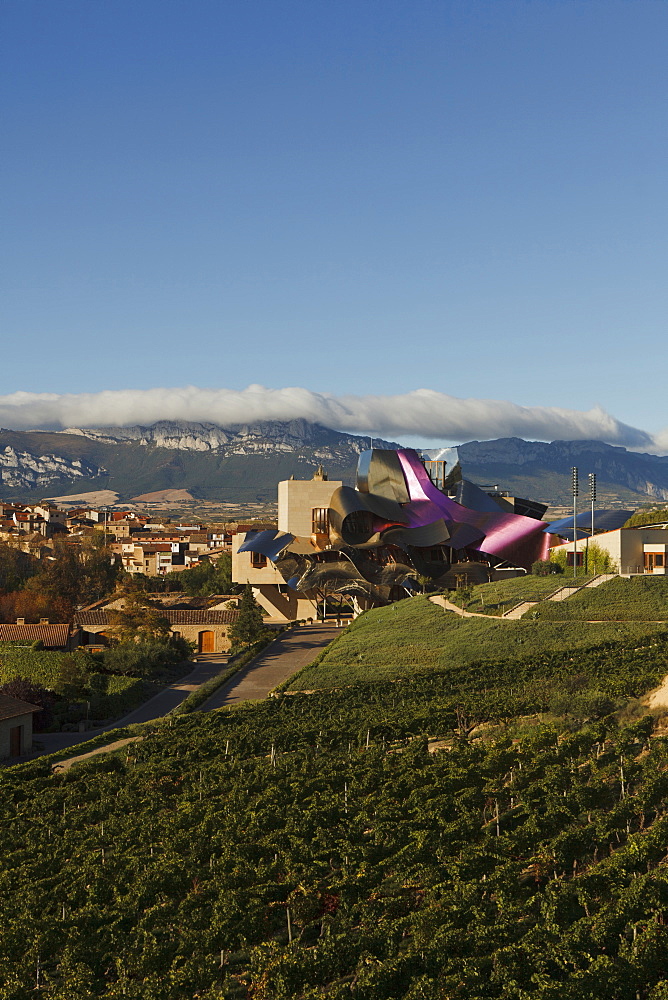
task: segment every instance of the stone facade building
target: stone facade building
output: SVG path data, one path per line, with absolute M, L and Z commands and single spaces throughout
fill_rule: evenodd
M 12 757 L 18 757 L 28 752 L 32 747 L 33 721 L 33 713 L 40 711 L 38 707 L 8 695 L 0 694 L 0 759 Z

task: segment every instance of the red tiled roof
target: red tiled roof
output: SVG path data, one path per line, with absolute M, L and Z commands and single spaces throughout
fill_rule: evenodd
M 31 704 L 8 695 L 0 694 L 0 720 L 5 720 L 28 714 L 37 711 L 41 711 L 40 707 Z
M 70 626 L 66 624 L 0 624 L 0 642 L 22 642 L 31 643 L 41 640 L 46 648 L 66 648 L 70 638 Z
M 168 620 L 171 625 L 229 625 L 234 623 L 239 616 L 239 610 L 212 610 L 194 609 L 190 610 L 172 609 L 159 609 L 157 613 Z M 107 611 L 79 611 L 75 616 L 77 625 L 84 627 L 88 626 L 109 625 L 109 619 Z

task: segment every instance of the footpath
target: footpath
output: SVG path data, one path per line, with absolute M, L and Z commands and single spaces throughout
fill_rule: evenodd
M 236 674 L 195 711 L 210 711 L 249 700 L 263 700 L 277 686 L 313 660 L 340 632 L 340 627 L 314 625 L 295 628 L 276 640 Z M 20 763 L 85 743 L 104 733 L 139 723 L 154 721 L 163 718 L 203 684 L 225 670 L 229 657 L 225 654 L 208 654 L 205 659 L 201 656 L 194 669 L 186 676 L 163 690 L 125 717 L 105 727 L 82 733 L 63 733 L 39 734 L 36 738 L 37 749 L 22 759 Z M 121 747 L 144 737 L 133 735 L 54 764 L 54 771 L 66 770 L 75 762 Z
M 617 574 L 600 574 L 582 584 L 575 583 L 563 585 L 551 594 L 538 600 L 521 601 L 502 615 L 490 615 L 480 612 L 471 612 L 461 608 L 441 595 L 435 595 L 428 598 L 431 602 L 462 617 L 468 618 L 473 617 L 491 619 L 498 621 L 518 620 L 523 617 L 525 613 L 542 601 L 562 601 L 567 599 L 578 591 L 599 586 L 612 578 Z

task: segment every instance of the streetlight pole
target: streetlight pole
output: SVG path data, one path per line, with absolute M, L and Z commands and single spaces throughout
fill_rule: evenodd
M 573 511 L 574 542 L 573 553 L 573 563 L 574 577 L 577 577 L 577 497 L 579 492 L 578 483 L 578 467 L 572 467 Z
M 588 480 L 589 478 L 591 508 L 591 517 L 590 538 L 593 539 L 594 533 L 594 509 L 596 498 L 596 473 L 589 473 Z

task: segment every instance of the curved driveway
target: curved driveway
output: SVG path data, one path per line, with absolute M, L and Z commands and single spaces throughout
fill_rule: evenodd
M 276 687 L 312 661 L 342 630 L 336 627 L 315 625 L 297 627 L 274 642 L 254 660 L 236 674 L 196 710 L 203 711 L 232 706 L 246 700 L 263 700 Z
M 275 641 L 247 666 L 243 668 L 195 711 L 207 711 L 236 704 L 241 701 L 265 699 L 271 690 L 309 663 L 340 633 L 341 629 L 328 626 L 302 626 L 294 629 Z M 87 742 L 102 733 L 137 723 L 155 720 L 163 717 L 201 685 L 225 669 L 228 659 L 227 654 L 211 654 L 210 658 L 199 657 L 191 673 L 167 687 L 128 715 L 104 727 L 81 733 L 41 733 L 35 735 L 35 745 L 32 751 L 13 763 L 19 763 Z M 104 752 L 109 746 L 96 752 Z

